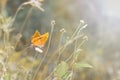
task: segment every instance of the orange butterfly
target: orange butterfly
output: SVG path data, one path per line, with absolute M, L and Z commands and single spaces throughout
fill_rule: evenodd
M 32 37 L 31 42 L 33 45 L 38 46 L 44 46 L 48 39 L 49 35 L 49 33 L 46 33 L 42 35 L 40 33 L 37 29 L 36 31 Z

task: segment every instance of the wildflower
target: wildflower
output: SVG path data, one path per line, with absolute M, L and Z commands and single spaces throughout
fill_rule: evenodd
M 67 31 L 63 28 L 59 31 L 65 33 Z
M 23 5 L 27 5 L 28 4 L 32 5 L 32 6 L 37 8 L 41 10 L 41 11 L 45 11 L 44 10 L 41 6 L 43 4 L 39 3 L 43 1 L 35 0 L 31 0 L 29 1 L 24 3 Z
M 55 20 L 52 20 L 51 23 L 51 25 L 55 25 Z

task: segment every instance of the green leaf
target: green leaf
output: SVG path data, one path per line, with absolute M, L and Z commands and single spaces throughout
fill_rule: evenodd
M 78 62 L 80 63 L 75 63 L 74 66 L 75 69 L 86 68 L 93 68 L 90 64 L 83 62 Z
M 5 79 L 3 80 L 12 80 L 10 78 L 10 74 L 8 73 L 5 74 Z
M 55 71 L 55 76 L 60 77 L 60 78 L 65 75 L 68 70 L 68 68 L 69 68 L 67 63 L 63 61 L 57 66 L 57 67 Z
M 62 78 L 65 80 L 69 80 L 70 76 L 71 76 L 72 72 L 68 71 L 69 72 L 66 72 L 64 76 Z

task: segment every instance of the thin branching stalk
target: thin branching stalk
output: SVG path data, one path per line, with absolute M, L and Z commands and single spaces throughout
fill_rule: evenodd
M 59 63 L 61 52 L 60 48 L 62 39 L 64 34 L 64 32 L 61 32 L 61 35 L 58 47 L 59 51 L 58 51 L 57 64 Z
M 40 4 L 37 0 L 29 0 L 29 1 L 22 3 L 18 8 L 12 20 L 12 25 L 13 23 L 15 20 L 15 19 L 19 12 L 21 10 L 25 7 L 23 6 L 30 5 L 33 7 L 37 7 L 40 11 L 44 11 L 44 9 L 40 7 L 41 2 Z
M 61 52 L 62 50 L 61 54 L 62 52 L 63 54 L 63 49 L 65 49 L 65 47 L 66 47 L 72 43 L 77 39 L 83 36 L 84 35 L 79 35 L 75 37 L 73 38 L 75 39 L 70 40 L 65 44 L 61 47 L 60 48 Z M 54 59 L 52 58 L 56 56 L 57 55 L 53 55 L 52 57 L 51 55 L 51 58 L 50 57 L 48 61 L 50 62 L 52 60 L 50 59 Z M 59 49 L 57 50 L 52 54 L 58 53 Z
M 51 22 L 51 30 L 49 39 L 48 44 L 48 46 L 44 56 L 42 60 L 38 66 L 38 67 L 35 72 L 33 77 L 32 80 L 35 80 L 36 77 L 38 72 L 39 72 L 39 68 L 40 69 L 42 64 L 46 57 L 47 56 L 50 45 L 51 39 L 53 32 L 55 23 L 54 20 Z
M 75 51 L 64 61 L 67 62 L 74 56 L 75 58 L 74 53 L 75 55 Z M 80 48 L 85 42 L 87 40 L 83 40 L 76 49 L 76 50 Z
M 12 19 L 10 23 L 9 22 L 8 26 L 12 26 L 13 25 L 15 20 L 17 16 L 21 9 L 22 10 L 26 4 L 25 5 L 24 3 L 20 5 L 15 13 L 15 14 Z
M 20 28 L 19 34 L 21 34 L 24 28 L 25 24 L 30 16 L 33 8 L 32 6 L 31 8 L 28 12 L 27 16 L 26 16 L 24 21 L 21 27 Z M 15 49 L 18 43 L 18 40 L 15 45 Z
M 28 12 L 27 16 L 26 16 L 24 21 L 21 27 L 20 28 L 19 34 L 20 32 L 21 34 L 23 30 L 27 21 L 29 18 L 33 9 L 33 8 L 32 6 Z
M 80 20 L 80 22 L 74 32 L 70 39 L 73 39 L 78 32 L 81 28 L 81 26 L 85 23 Z
M 22 10 L 25 5 L 24 3 L 20 5 L 17 10 L 12 20 L 14 23 L 14 19 L 15 21 L 17 14 L 18 16 L 19 11 Z
M 6 34 L 4 32 L 4 48 L 6 51 L 6 57 L 5 64 L 7 67 L 8 59 L 8 52 L 6 39 Z
M 78 33 L 83 29 L 85 28 L 82 28 L 87 26 L 83 26 L 81 29 L 81 27 L 84 23 L 80 21 L 80 22 L 77 28 L 76 29 L 68 42 L 68 43 L 65 44 L 68 44 L 65 46 L 63 46 L 62 50 L 60 47 L 58 51 L 61 50 L 59 54 L 61 55 L 66 48 L 67 45 L 68 45 L 70 40 L 71 42 L 73 38 L 74 39 L 76 34 Z M 78 36 L 78 35 L 77 34 L 77 36 Z
M 4 48 L 6 48 L 6 36 L 4 32 L 4 41 L 3 39 L 4 43 Z
M 81 20 L 80 23 L 78 27 L 78 28 L 81 27 L 80 28 L 78 31 L 76 30 L 71 38 L 75 36 L 75 35 L 78 36 L 82 30 L 86 28 L 87 24 L 84 25 L 84 26 L 80 27 L 82 24 L 84 24 L 83 20 L 82 22 Z M 77 40 L 76 38 L 75 43 L 74 51 L 68 59 L 68 61 L 70 57 L 71 59 L 73 55 L 73 58 L 75 57 L 75 53 L 78 48 L 77 49 L 78 39 Z M 83 44 L 84 39 L 82 42 Z M 74 60 L 75 59 L 73 59 L 73 60 Z
M 50 76 L 47 76 L 45 80 L 49 80 L 50 78 L 54 73 L 57 67 L 55 68 L 54 69 L 49 75 Z
M 65 47 L 66 47 L 74 41 L 79 38 L 83 36 L 84 35 L 80 35 L 76 36 L 73 40 L 72 38 L 72 41 L 70 41 L 61 47 L 60 50 L 64 48 Z M 56 69 L 55 67 L 54 69 L 50 74 L 45 80 L 49 80 L 49 79 L 53 74 Z M 54 59 L 53 58 L 55 55 L 50 58 L 50 59 Z M 52 60 L 47 60 L 50 62 Z M 58 51 L 59 51 L 59 50 L 58 49 Z
M 61 48 L 60 50 L 61 43 L 64 33 L 64 31 L 61 31 L 60 39 L 58 47 L 58 56 L 56 61 L 58 65 L 58 63 L 59 63 L 61 51 L 60 52 Z M 52 77 L 53 72 L 54 74 L 55 68 L 54 71 L 52 71 L 50 75 L 44 80 L 46 80 L 50 78 L 51 75 Z M 48 64 L 49 62 L 51 60 L 48 60 Z
M 75 46 L 74 51 L 66 61 L 66 62 L 72 58 L 72 56 L 75 56 L 75 52 L 78 47 L 77 48 L 77 43 L 78 37 L 83 37 L 83 35 L 79 35 L 80 31 L 86 27 L 88 25 L 84 25 L 82 28 L 81 25 L 82 23 L 80 21 L 80 23 L 75 31 L 71 37 L 71 39 L 63 46 L 60 48 L 59 46 L 58 52 L 59 54 L 57 59 L 59 60 L 60 56 L 68 45 L 74 41 L 75 41 Z M 50 78 L 51 75 L 52 77 L 53 72 L 54 74 L 55 68 L 51 73 L 46 79 L 46 80 Z M 80 45 L 82 45 L 83 44 L 84 40 L 83 41 L 83 42 L 82 41 Z M 60 47 L 60 42 L 59 45 Z M 49 61 L 51 61 L 50 59 Z M 62 37 L 61 36 L 61 38 L 62 38 Z M 73 38 L 73 39 L 72 40 L 72 38 Z M 61 40 L 60 39 L 60 41 L 61 41 Z M 79 47 L 80 47 L 80 46 L 79 45 Z M 61 50 L 62 50 L 62 51 L 61 52 Z M 73 62 L 74 62 L 74 61 L 73 60 Z M 73 76 L 72 75 L 72 77 L 73 77 Z

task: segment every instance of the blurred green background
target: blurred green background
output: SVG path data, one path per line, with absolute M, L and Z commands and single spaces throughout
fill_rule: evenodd
M 120 56 L 120 47 L 119 43 L 120 39 L 120 12 L 120 4 L 119 6 L 120 1 L 118 0 L 44 0 L 42 3 L 42 8 L 46 9 L 45 10 L 44 12 L 40 11 L 36 8 L 33 8 L 31 14 L 30 12 L 30 17 L 26 23 L 24 28 L 22 32 L 23 37 L 22 41 L 23 40 L 21 44 L 24 45 L 30 44 L 30 40 L 31 36 L 37 28 L 42 34 L 46 32 L 50 32 L 51 20 L 55 20 L 56 24 L 54 30 L 51 44 L 54 44 L 51 46 L 50 53 L 58 46 L 59 41 L 55 39 L 59 39 L 59 30 L 63 28 L 66 30 L 66 34 L 64 36 L 65 38 L 72 35 L 73 30 L 75 30 L 75 26 L 81 21 L 79 20 L 84 20 L 88 25 L 86 29 L 83 32 L 87 35 L 89 40 L 82 47 L 83 51 L 82 53 L 84 54 L 81 58 L 86 60 L 93 65 L 94 68 L 90 70 L 84 70 L 78 75 L 81 75 L 81 79 L 77 79 L 80 80 L 119 80 L 120 78 L 120 62 L 119 64 Z M 29 0 L 0 0 L 0 9 L 3 14 L 7 16 L 14 16 L 16 11 L 20 5 Z M 30 8 L 29 6 L 25 6 L 23 10 L 22 10 L 18 13 L 14 23 L 13 26 L 15 29 L 14 33 L 18 33 L 20 28 L 22 25 L 25 19 L 26 15 L 29 12 Z M 23 48 L 25 47 L 21 47 L 19 48 Z M 70 52 L 70 50 L 67 51 Z M 63 42 L 64 44 L 64 39 Z

